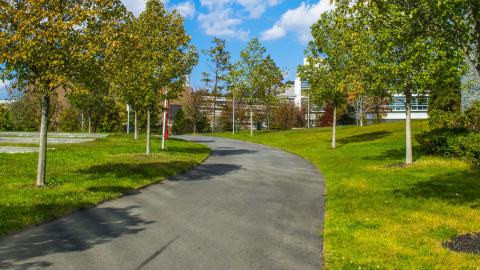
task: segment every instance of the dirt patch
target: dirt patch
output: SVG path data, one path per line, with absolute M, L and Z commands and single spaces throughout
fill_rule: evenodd
M 480 233 L 470 233 L 463 235 L 457 236 L 450 240 L 443 243 L 443 246 L 451 250 L 456 252 L 471 253 L 475 254 L 480 255 Z

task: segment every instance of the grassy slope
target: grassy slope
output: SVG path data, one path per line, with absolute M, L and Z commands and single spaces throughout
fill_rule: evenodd
M 158 139 L 152 139 L 152 148 L 153 156 L 149 158 L 144 155 L 145 143 L 143 139 L 135 141 L 131 138 L 121 135 L 116 135 L 90 143 L 71 145 L 54 145 L 55 151 L 48 151 L 47 158 L 47 188 L 35 188 L 37 153 L 19 154 L 0 154 L 0 235 L 17 230 L 26 226 L 64 215 L 76 209 L 88 207 L 102 201 L 116 198 L 129 191 L 150 184 L 159 182 L 167 177 L 188 169 L 199 163 L 209 155 L 210 150 L 206 147 L 199 144 L 177 140 L 170 140 L 167 151 L 160 152 L 160 143 Z
M 327 181 L 327 208 L 324 238 L 326 264 L 329 269 L 477 269 L 480 265 L 480 256 L 455 253 L 442 248 L 442 242 L 457 234 L 480 231 L 480 171 L 462 161 L 424 156 L 415 150 L 415 164 L 406 168 L 394 165 L 403 162 L 405 149 L 404 144 L 404 124 L 399 122 L 365 127 L 340 127 L 338 131 L 338 148 L 334 150 L 329 148 L 330 144 L 331 129 L 318 129 L 265 133 L 260 133 L 252 138 L 246 133 L 235 135 L 224 133 L 218 135 L 270 145 L 293 152 L 313 162 L 325 174 Z M 426 122 L 414 122 L 414 130 L 418 131 L 426 128 Z

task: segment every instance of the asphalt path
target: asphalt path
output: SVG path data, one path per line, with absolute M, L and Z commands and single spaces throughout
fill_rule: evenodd
M 254 269 L 321 269 L 322 240 L 321 235 L 324 212 L 324 178 L 311 163 L 295 155 L 261 145 L 219 138 L 182 136 L 183 139 L 205 143 L 213 150 L 211 156 L 200 166 L 184 174 L 171 178 L 163 184 L 151 186 L 129 195 L 86 210 L 77 212 L 55 221 L 48 222 L 13 235 L 0 239 L 0 269 L 180 269 L 184 270 L 197 269 L 213 270 Z

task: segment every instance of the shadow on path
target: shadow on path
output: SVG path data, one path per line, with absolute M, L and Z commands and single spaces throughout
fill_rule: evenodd
M 189 181 L 210 180 L 215 177 L 227 175 L 235 171 L 241 170 L 242 166 L 230 164 L 201 164 L 194 169 L 186 173 L 172 177 L 168 180 L 173 181 Z
M 44 268 L 52 265 L 51 262 L 42 260 L 25 262 L 25 261 L 50 254 L 59 253 L 84 251 L 97 245 L 111 241 L 116 238 L 130 234 L 136 234 L 146 229 L 146 225 L 154 223 L 151 221 L 147 221 L 132 213 L 137 206 L 131 206 L 123 209 L 115 208 L 92 208 L 85 211 L 78 212 L 63 219 L 54 221 L 13 236 L 0 240 L 0 269 L 35 269 Z

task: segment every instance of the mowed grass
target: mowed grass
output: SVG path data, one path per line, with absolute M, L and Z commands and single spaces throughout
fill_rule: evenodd
M 269 145 L 295 153 L 313 162 L 326 177 L 327 192 L 326 221 L 324 232 L 324 253 L 326 268 L 334 269 L 480 269 L 480 256 L 453 252 L 443 248 L 442 243 L 455 235 L 480 231 L 480 170 L 463 161 L 423 155 L 415 148 L 415 163 L 405 168 L 399 165 L 405 161 L 404 122 L 398 122 L 362 127 L 339 127 L 338 132 L 338 149 L 330 149 L 331 135 L 331 128 L 264 133 L 258 133 L 252 138 L 246 133 L 237 134 L 223 133 L 217 135 Z M 414 122 L 414 131 L 418 132 L 427 128 L 427 123 L 423 121 Z
M 152 157 L 145 156 L 145 141 L 142 137 L 137 141 L 125 135 L 113 135 L 107 138 L 98 139 L 94 142 L 68 145 L 48 145 L 56 150 L 49 150 L 47 154 L 47 186 L 41 189 L 35 186 L 38 153 L 18 154 L 0 154 L 0 235 L 10 233 L 30 225 L 62 216 L 74 210 L 89 207 L 103 201 L 114 199 L 128 192 L 150 184 L 161 182 L 167 177 L 189 169 L 203 161 L 209 155 L 210 151 L 207 147 L 199 144 L 178 140 L 170 140 L 165 151 L 160 150 L 160 141 L 156 138 L 152 139 Z

